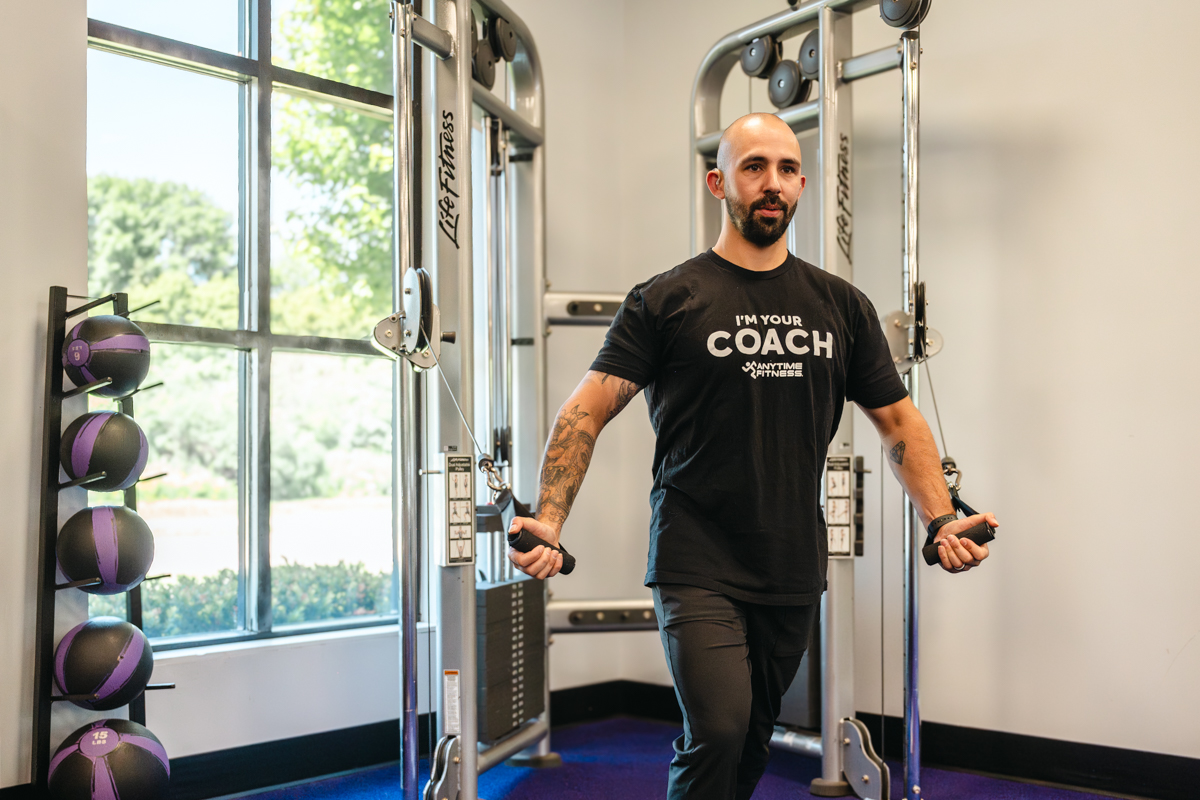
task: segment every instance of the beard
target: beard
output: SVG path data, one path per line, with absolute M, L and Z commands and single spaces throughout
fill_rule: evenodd
M 789 206 L 779 195 L 769 194 L 749 204 L 743 204 L 728 193 L 725 202 L 728 215 L 736 228 L 747 241 L 756 246 L 763 248 L 773 245 L 785 234 L 797 208 L 797 202 Z M 763 208 L 784 210 L 784 214 L 773 219 L 758 216 L 756 212 Z

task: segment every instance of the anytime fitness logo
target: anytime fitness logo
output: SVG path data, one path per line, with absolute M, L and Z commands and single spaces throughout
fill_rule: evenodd
M 742 370 L 755 379 L 762 377 L 803 377 L 803 364 L 798 362 L 794 363 L 761 363 L 754 360 L 742 366 Z
M 822 357 L 833 359 L 833 332 L 805 331 L 799 316 L 785 315 L 735 315 L 736 333 L 723 330 L 714 331 L 707 339 L 707 350 L 715 357 L 722 358 L 730 356 L 736 350 L 745 355 L 768 356 L 772 354 Z M 741 368 L 753 378 L 766 377 L 804 377 L 803 362 L 767 362 L 749 361 Z M 767 326 L 764 331 L 750 325 Z

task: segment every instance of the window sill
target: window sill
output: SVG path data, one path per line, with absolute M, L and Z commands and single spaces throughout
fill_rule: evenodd
M 156 661 L 205 656 L 271 647 L 307 646 L 343 639 L 398 636 L 399 623 L 394 618 L 363 624 L 331 623 L 326 626 L 297 626 L 267 633 L 232 633 L 225 635 L 178 637 L 152 642 Z M 421 622 L 416 625 L 419 636 L 437 628 L 432 624 Z

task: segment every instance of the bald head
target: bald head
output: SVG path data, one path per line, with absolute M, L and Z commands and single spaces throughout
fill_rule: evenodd
M 795 134 L 787 124 L 773 114 L 757 113 L 740 117 L 724 130 L 718 149 L 716 168 L 709 171 L 705 181 L 712 195 L 725 203 L 727 213 L 720 240 L 727 243 L 735 236 L 756 248 L 773 248 L 787 229 L 805 184 L 805 179 L 801 172 L 801 151 Z
M 736 120 L 725 129 L 720 140 L 717 155 L 717 168 L 723 173 L 727 174 L 740 155 L 756 145 L 765 145 L 769 147 L 781 147 L 786 151 L 793 152 L 798 165 L 800 161 L 800 148 L 795 134 L 789 126 L 775 114 L 759 112 L 746 115 Z

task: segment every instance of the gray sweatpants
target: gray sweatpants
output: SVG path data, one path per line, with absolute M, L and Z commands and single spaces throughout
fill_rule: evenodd
M 684 720 L 684 734 L 674 741 L 675 754 L 670 767 L 668 800 L 749 800 L 766 767 L 769 757 L 769 743 L 782 697 L 794 678 L 809 641 L 820 604 L 800 606 L 774 606 L 742 602 L 715 591 L 687 585 L 659 584 L 652 586 L 662 642 Z

